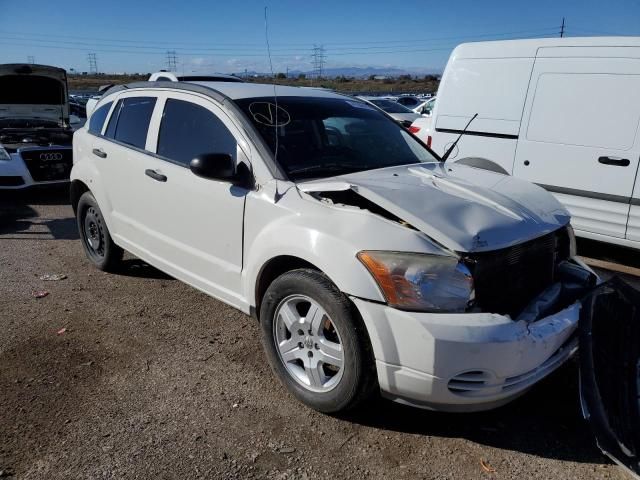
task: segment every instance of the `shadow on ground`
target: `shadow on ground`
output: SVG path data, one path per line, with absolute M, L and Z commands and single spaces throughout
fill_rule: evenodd
M 35 188 L 17 191 L 6 191 L 0 192 L 0 234 L 5 238 L 38 239 L 43 240 L 49 237 L 58 240 L 79 239 L 75 220 L 72 216 L 52 218 L 40 217 L 34 206 L 42 205 L 59 206 L 69 205 L 69 191 L 67 187 Z M 15 238 L 10 236 L 16 234 Z
M 163 280 L 172 280 L 174 278 L 168 275 L 154 267 L 139 259 L 133 257 L 131 258 L 126 258 L 123 260 L 121 265 L 115 273 L 121 275 L 132 277 Z
M 505 450 L 511 450 L 541 457 L 576 462 L 599 463 L 609 463 L 597 448 L 588 423 L 582 418 L 579 400 L 577 361 L 571 361 L 522 397 L 504 407 L 492 411 L 466 414 L 454 413 L 450 414 L 425 411 L 379 399 L 363 409 L 342 418 L 355 423 L 397 432 L 440 437 L 463 438 L 484 445 Z

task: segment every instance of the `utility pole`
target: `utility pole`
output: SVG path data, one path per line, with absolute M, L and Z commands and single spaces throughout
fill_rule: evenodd
M 312 61 L 315 77 L 319 80 L 322 76 L 323 70 L 326 59 L 325 49 L 323 45 L 314 45 L 312 52 Z
M 98 74 L 97 58 L 95 53 L 89 53 L 88 55 L 89 69 L 90 73 L 93 74 Z
M 30 64 L 35 64 L 35 57 L 31 55 L 30 55 L 28 56 L 27 57 L 27 62 Z
M 289 66 L 287 66 L 286 69 L 286 77 L 288 80 L 289 76 Z
M 176 51 L 167 51 L 166 53 L 167 65 L 167 70 L 171 72 L 176 72 L 177 70 L 177 56 Z
M 563 16 L 562 21 L 560 33 L 560 38 L 562 38 L 564 37 L 565 29 L 565 19 Z

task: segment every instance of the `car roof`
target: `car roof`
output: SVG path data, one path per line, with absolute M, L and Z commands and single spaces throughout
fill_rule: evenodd
M 194 85 L 199 85 L 216 91 L 234 100 L 238 99 L 258 97 L 273 97 L 275 94 L 279 96 L 285 96 L 335 98 L 345 98 L 344 96 L 333 92 L 329 90 L 303 87 L 293 87 L 269 84 L 253 83 L 217 82 L 207 82 L 187 82 Z
M 309 87 L 293 87 L 268 84 L 224 82 L 179 82 L 157 81 L 144 81 L 113 86 L 102 95 L 102 99 L 127 91 L 138 90 L 169 90 L 188 91 L 203 94 L 219 101 L 224 101 L 225 99 L 236 100 L 247 98 L 254 98 L 279 96 L 321 98 L 350 99 L 354 100 L 356 98 L 332 92 L 328 90 L 322 90 Z

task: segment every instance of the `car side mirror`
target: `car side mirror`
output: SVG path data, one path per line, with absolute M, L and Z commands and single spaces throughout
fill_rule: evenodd
M 236 170 L 236 162 L 230 154 L 220 153 L 208 153 L 199 155 L 190 161 L 190 169 L 194 174 L 203 178 L 235 183 L 237 179 Z

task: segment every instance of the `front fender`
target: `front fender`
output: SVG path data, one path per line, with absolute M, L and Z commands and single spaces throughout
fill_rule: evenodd
M 442 249 L 436 245 L 421 232 L 374 214 L 365 209 L 327 204 L 291 188 L 279 197 L 268 191 L 248 196 L 245 214 L 245 232 L 243 281 L 244 295 L 250 304 L 256 305 L 256 282 L 263 267 L 273 258 L 284 255 L 297 257 L 314 265 L 329 277 L 341 291 L 353 296 L 381 302 L 385 300 L 377 284 L 355 255 L 363 250 L 385 250 L 443 254 Z
M 350 242 L 322 231 L 297 225 L 288 225 L 284 221 L 274 223 L 259 233 L 248 252 L 245 265 L 247 265 L 245 287 L 245 296 L 253 306 L 258 302 L 255 297 L 257 280 L 264 266 L 272 259 L 281 256 L 293 256 L 312 264 L 328 276 L 342 292 L 358 297 L 379 301 L 385 301 L 377 285 L 369 273 L 356 257 L 359 250 Z

